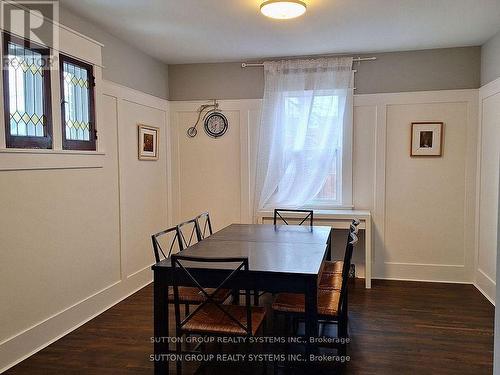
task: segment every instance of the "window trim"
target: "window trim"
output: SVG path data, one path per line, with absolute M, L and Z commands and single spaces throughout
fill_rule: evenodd
M 9 69 L 3 69 L 3 90 L 5 133 L 6 148 L 39 149 L 52 149 L 53 145 L 52 118 L 52 100 L 51 77 L 51 72 L 50 68 L 45 67 L 43 76 L 44 114 L 43 118 L 44 122 L 44 137 L 24 136 L 17 136 L 11 135 L 10 128 L 10 108 Z M 40 54 L 49 61 L 50 57 L 50 48 L 37 44 L 26 39 L 15 36 L 7 32 L 3 32 L 3 46 L 2 51 L 4 60 L 8 54 L 8 46 L 9 42 L 15 43 Z
M 319 199 L 315 198 L 305 204 L 303 208 L 324 209 L 351 209 L 354 207 L 353 202 L 353 161 L 354 121 L 353 117 L 354 109 L 354 93 L 352 88 L 349 88 L 349 92 L 346 98 L 344 118 L 342 130 L 342 143 L 340 159 L 337 160 L 340 181 L 339 188 L 340 188 L 338 200 L 328 199 Z M 351 77 L 353 83 L 354 81 L 354 70 Z
M 62 145 L 62 150 L 97 151 L 97 134 L 96 123 L 95 100 L 95 82 L 94 69 L 93 65 L 87 63 L 64 54 L 59 54 L 60 66 L 60 89 L 61 111 L 61 123 Z M 71 140 L 66 139 L 65 103 L 64 86 L 64 62 L 66 62 L 80 67 L 87 70 L 88 76 L 90 80 L 89 95 L 89 141 Z

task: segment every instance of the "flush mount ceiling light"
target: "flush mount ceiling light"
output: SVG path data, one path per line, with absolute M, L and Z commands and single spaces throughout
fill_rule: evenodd
M 307 7 L 304 1 L 297 0 L 267 0 L 262 3 L 260 8 L 262 13 L 263 14 L 268 17 L 276 19 L 290 19 L 298 17 L 302 15 L 306 12 Z

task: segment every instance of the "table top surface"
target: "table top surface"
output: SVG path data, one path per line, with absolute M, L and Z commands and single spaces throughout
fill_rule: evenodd
M 181 254 L 188 256 L 213 257 L 248 257 L 249 263 L 250 272 L 282 273 L 301 275 L 318 275 L 324 258 L 331 229 L 331 227 L 284 226 L 245 224 L 233 224 L 185 250 Z M 234 268 L 234 264 L 182 262 L 187 268 L 195 268 L 226 269 Z M 171 268 L 171 259 L 166 259 L 153 266 L 153 269 Z
M 315 226 L 311 227 L 307 225 L 279 225 L 253 224 L 231 224 L 207 238 L 208 241 L 236 241 L 259 242 L 293 243 L 314 244 L 326 244 L 328 240 L 331 231 L 331 227 L 325 226 Z

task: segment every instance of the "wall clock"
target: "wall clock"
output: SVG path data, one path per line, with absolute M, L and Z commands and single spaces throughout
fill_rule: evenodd
M 226 132 L 228 128 L 228 121 L 226 117 L 222 113 L 218 112 L 210 112 L 205 118 L 204 125 L 205 131 L 210 137 L 217 138 L 223 136 Z

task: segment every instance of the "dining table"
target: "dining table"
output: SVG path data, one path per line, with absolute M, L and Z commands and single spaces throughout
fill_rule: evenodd
M 317 290 L 318 282 L 324 260 L 330 257 L 332 228 L 324 226 L 245 224 L 232 224 L 182 251 L 182 255 L 219 258 L 230 257 L 247 257 L 249 262 L 249 268 L 244 277 L 235 278 L 232 285 L 226 286 L 235 290 L 242 290 L 246 289 L 272 293 L 301 293 L 305 295 L 305 343 L 311 343 L 310 338 L 318 337 L 319 333 L 317 306 Z M 152 265 L 154 277 L 154 364 L 155 374 L 167 374 L 169 366 L 169 347 L 170 337 L 175 337 L 175 333 L 169 336 L 168 289 L 172 286 L 173 270 L 170 257 Z M 227 264 L 219 263 L 202 264 L 191 265 L 196 272 L 196 279 L 203 288 L 218 288 L 220 278 L 232 271 Z M 176 273 L 176 283 L 180 286 L 194 286 L 190 278 L 178 278 Z

